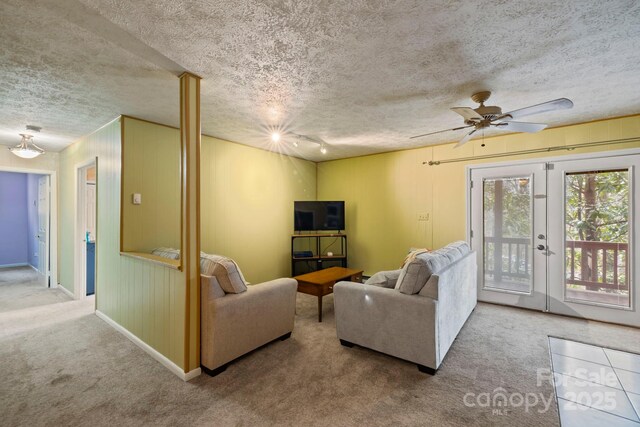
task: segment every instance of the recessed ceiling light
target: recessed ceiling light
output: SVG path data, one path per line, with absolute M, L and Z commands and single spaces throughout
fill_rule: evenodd
M 276 132 L 274 132 L 271 134 L 271 138 L 273 142 L 279 142 L 281 137 L 280 133 Z

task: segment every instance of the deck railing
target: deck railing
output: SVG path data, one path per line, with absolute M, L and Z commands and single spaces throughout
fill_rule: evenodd
M 491 274 L 495 282 L 499 283 L 504 280 L 508 280 L 522 281 L 530 278 L 530 254 L 531 240 L 526 238 L 485 237 L 485 274 Z
M 584 286 L 586 290 L 595 291 L 608 289 L 626 291 L 629 285 L 628 244 L 593 241 L 579 241 L 567 240 L 566 245 L 566 284 Z M 492 275 L 495 282 L 510 281 L 520 281 L 530 279 L 531 268 L 530 264 L 531 250 L 531 240 L 526 238 L 507 238 L 485 237 L 485 274 Z
M 628 243 L 615 243 L 596 241 L 566 241 L 566 262 L 567 266 L 566 275 L 566 284 L 585 286 L 586 290 L 597 291 L 603 289 L 628 290 L 629 282 L 628 247 Z

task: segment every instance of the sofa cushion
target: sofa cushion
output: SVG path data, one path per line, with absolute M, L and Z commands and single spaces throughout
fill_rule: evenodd
M 220 285 L 216 277 L 212 276 L 205 275 L 201 275 L 201 284 L 202 298 L 206 300 L 214 299 L 223 297 L 226 295 L 224 291 Z
M 465 241 L 456 241 L 445 246 L 445 248 L 452 248 L 460 252 L 460 256 L 458 259 L 462 258 L 464 256 L 470 252 L 470 248 L 468 243 Z
M 457 248 L 449 247 L 444 247 L 439 249 L 434 253 L 442 255 L 447 258 L 449 264 L 453 263 L 454 262 L 462 257 L 461 253 Z
M 462 257 L 458 249 L 445 247 L 432 252 L 420 253 L 403 267 L 395 287 L 400 292 L 408 295 L 419 293 L 431 276 L 444 268 L 456 260 Z
M 159 256 L 165 258 L 177 260 L 180 258 L 180 251 L 179 249 L 160 247 L 152 250 L 151 253 L 152 255 Z
M 201 253 L 201 275 L 215 276 L 221 287 L 225 293 L 233 293 L 235 294 L 247 291 L 247 284 L 237 264 L 231 259 L 223 256 Z
M 401 272 L 401 268 L 396 270 L 388 271 L 381 271 L 376 273 L 365 281 L 365 285 L 369 285 L 387 288 L 391 289 L 395 288 L 398 279 Z

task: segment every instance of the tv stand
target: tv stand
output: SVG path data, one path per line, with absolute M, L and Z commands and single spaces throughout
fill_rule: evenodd
M 336 266 L 347 268 L 347 235 L 339 232 L 337 233 L 325 233 L 293 234 L 291 237 L 291 277 L 310 272 L 324 269 L 325 268 Z M 295 247 L 295 242 L 300 239 L 309 239 L 307 247 L 303 250 Z M 333 249 L 334 242 L 326 242 L 323 248 L 323 242 L 326 239 L 336 239 L 341 241 L 339 247 L 340 253 L 335 253 L 339 250 L 337 246 Z M 326 254 L 328 247 L 332 247 L 334 253 L 330 256 Z M 298 266 L 305 262 L 307 267 L 303 272 Z M 301 256 L 303 252 L 305 256 Z

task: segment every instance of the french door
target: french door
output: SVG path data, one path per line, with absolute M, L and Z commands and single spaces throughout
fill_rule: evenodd
M 479 300 L 640 327 L 640 315 L 637 311 L 640 301 L 637 294 L 637 268 L 639 259 L 636 244 L 640 239 L 640 228 L 633 225 L 640 208 L 639 178 L 640 155 L 608 156 L 502 166 L 471 168 L 470 215 L 471 245 L 478 255 L 478 272 Z
M 537 248 L 540 244 L 546 248 L 546 174 L 541 164 L 531 164 L 496 168 L 472 169 L 471 214 L 472 247 L 478 253 L 478 298 L 482 300 L 534 309 L 544 310 L 546 306 L 546 287 L 547 265 L 545 253 Z

